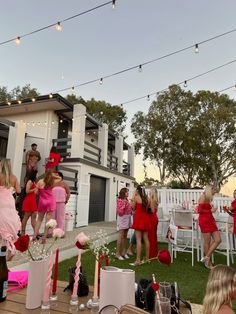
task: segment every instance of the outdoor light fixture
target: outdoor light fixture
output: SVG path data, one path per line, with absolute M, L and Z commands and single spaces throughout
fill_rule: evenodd
M 53 98 L 53 96 L 51 92 L 49 95 L 49 98 Z
M 33 103 L 34 102 L 37 100 L 34 98 L 31 99 Z
M 18 100 L 18 104 L 21 104 L 23 102 L 20 100 Z
M 140 73 L 141 71 L 142 73 L 142 65 L 140 64 L 138 69 Z
M 116 0 L 112 0 L 112 8 L 115 9 L 116 4 Z
M 195 50 L 194 48 L 195 53 L 198 53 L 199 51 L 199 47 L 197 43 L 195 46 Z
M 15 42 L 18 46 L 19 45 L 21 41 L 21 39 L 18 35 L 18 37 L 16 37 Z
M 184 87 L 187 87 L 187 81 L 185 79 L 184 83 Z
M 61 23 L 59 22 L 58 21 L 55 27 L 58 32 L 60 32 L 62 29 Z
M 150 101 L 150 95 L 147 95 L 147 101 Z
M 113 177 L 113 181 L 115 184 L 116 180 L 116 177 Z
M 103 83 L 103 79 L 102 77 L 99 81 L 99 84 L 102 85 Z

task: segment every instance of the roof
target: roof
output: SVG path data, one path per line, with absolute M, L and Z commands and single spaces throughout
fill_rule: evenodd
M 49 109 L 55 111 L 58 115 L 72 121 L 73 115 L 73 105 L 66 99 L 60 95 L 56 93 L 56 94 L 37 96 L 33 102 L 31 97 L 23 100 L 20 104 L 17 100 L 11 101 L 11 105 L 0 103 L 0 120 L 1 117 L 14 115 L 29 112 L 27 111 L 34 112 L 43 111 Z M 94 130 L 98 129 L 101 123 L 94 118 L 89 114 L 87 112 L 86 123 L 86 130 Z M 111 131 L 109 129 L 108 134 L 108 141 L 111 146 L 115 147 L 115 140 L 117 136 Z M 123 149 L 126 150 L 130 147 L 125 141 Z

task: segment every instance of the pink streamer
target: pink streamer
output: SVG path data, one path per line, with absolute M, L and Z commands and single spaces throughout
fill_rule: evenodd
M 48 265 L 48 270 L 46 279 L 45 283 L 45 287 L 43 297 L 43 301 L 44 303 L 49 302 L 50 289 L 51 283 L 52 270 L 53 264 L 53 252 L 51 251 L 49 260 Z
M 79 281 L 80 268 L 81 264 L 81 251 L 79 248 L 78 258 L 77 260 L 75 273 L 74 282 L 73 292 L 71 297 L 73 298 L 77 298 L 77 293 Z

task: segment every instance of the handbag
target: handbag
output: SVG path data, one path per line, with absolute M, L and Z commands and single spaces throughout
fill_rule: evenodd
M 171 314 L 181 314 L 180 310 L 180 303 L 182 303 L 189 311 L 192 314 L 191 304 L 185 300 L 180 297 L 179 288 L 177 282 L 173 282 L 172 284 L 171 282 L 171 296 L 170 300 L 171 306 Z
M 77 294 L 79 297 L 86 296 L 89 294 L 89 288 L 86 274 L 83 269 L 81 265 L 80 268 L 80 270 L 78 287 Z M 76 267 L 70 267 L 68 270 L 68 286 L 64 289 L 64 293 L 67 290 L 73 291 L 74 283 L 74 279 Z
M 23 288 L 28 284 L 28 272 L 27 270 L 24 270 L 20 271 L 14 271 L 16 272 L 9 271 L 8 274 L 8 290 L 6 291 L 10 292 L 14 291 L 18 289 Z
M 141 278 L 138 283 L 137 289 L 135 293 L 135 302 L 137 307 L 146 311 L 151 312 L 153 311 L 155 303 L 155 292 L 152 287 L 152 285 L 153 281 L 148 279 L 142 278 Z

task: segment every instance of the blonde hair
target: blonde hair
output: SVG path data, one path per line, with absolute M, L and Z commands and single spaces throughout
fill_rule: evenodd
M 231 300 L 235 289 L 236 274 L 236 270 L 232 268 L 225 265 L 216 265 L 211 271 L 209 275 L 207 284 L 206 289 L 206 293 L 203 302 L 203 314 L 216 314 L 219 310 L 223 304 L 227 304 L 231 306 Z
M 157 190 L 156 188 L 152 188 L 150 191 L 150 199 L 155 203 L 155 207 L 157 207 L 159 203 L 158 198 Z
M 10 178 L 12 173 L 11 170 L 11 164 L 10 159 L 8 159 L 3 158 L 0 162 L 0 173 L 2 174 L 2 178 L 1 183 L 4 187 L 9 188 L 11 187 Z
M 209 185 L 208 184 L 205 188 L 203 195 L 204 195 L 204 201 L 205 203 L 209 203 L 212 202 L 213 198 L 213 190 L 212 192 L 213 186 Z

